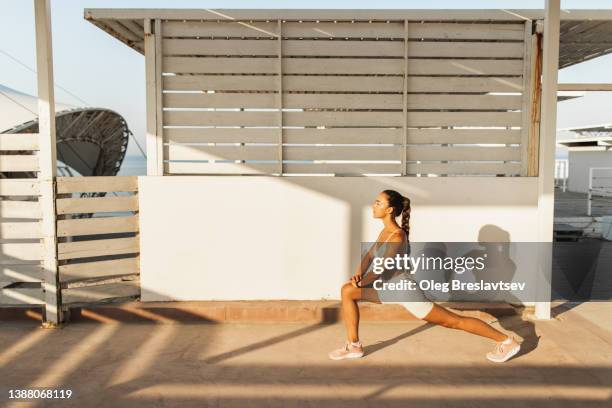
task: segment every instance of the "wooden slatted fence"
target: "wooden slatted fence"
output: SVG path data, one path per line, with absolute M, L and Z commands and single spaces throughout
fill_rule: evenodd
M 59 277 L 62 289 L 62 304 L 66 306 L 131 299 L 140 296 L 139 278 L 139 254 L 138 189 L 137 176 L 114 176 L 112 177 L 58 177 L 56 206 L 57 218 Z M 83 193 L 103 193 L 107 195 L 100 197 L 91 197 Z
M 154 71 L 160 108 L 156 130 L 161 141 L 164 174 L 306 174 L 329 173 L 337 175 L 473 175 L 528 176 L 528 149 L 531 115 L 533 56 L 531 21 L 485 22 L 390 21 L 386 22 L 350 21 L 215 21 L 165 20 L 158 24 L 147 49 L 148 61 L 158 61 Z
M 0 134 L 0 215 L 0 306 L 5 307 L 44 304 L 42 256 L 43 252 L 42 245 L 40 192 L 39 183 L 36 175 L 39 168 L 38 155 L 38 134 L 19 134 Z

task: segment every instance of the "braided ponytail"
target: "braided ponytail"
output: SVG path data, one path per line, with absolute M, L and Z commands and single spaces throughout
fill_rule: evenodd
M 401 194 L 394 190 L 386 190 L 382 191 L 387 195 L 390 207 L 393 207 L 393 211 L 392 216 L 395 217 L 402 215 L 401 223 L 401 227 L 405 232 L 408 239 L 409 236 L 409 222 L 410 218 L 411 206 L 410 199 L 401 195 Z
M 403 209 L 401 215 L 402 215 L 401 224 L 401 228 L 405 231 L 408 242 L 409 240 L 409 232 L 410 228 L 409 225 L 411 209 L 411 203 L 409 198 L 407 197 L 403 197 Z

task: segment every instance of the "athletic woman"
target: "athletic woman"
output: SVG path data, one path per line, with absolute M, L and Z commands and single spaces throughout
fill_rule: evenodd
M 375 289 L 371 284 L 382 276 L 371 273 L 372 261 L 375 256 L 379 256 L 381 248 L 388 247 L 385 243 L 392 243 L 394 247 L 408 247 L 409 239 L 410 200 L 394 190 L 385 190 L 377 196 L 372 208 L 373 217 L 380 219 L 383 223 L 383 228 L 376 241 L 364 256 L 355 274 L 341 288 L 342 310 L 347 332 L 347 340 L 342 348 L 329 352 L 329 358 L 336 360 L 351 358 L 358 358 L 364 355 L 363 347 L 358 337 L 359 315 L 358 301 L 368 301 L 376 303 L 399 303 L 419 319 L 446 327 L 461 330 L 492 339 L 496 342 L 494 350 L 486 355 L 489 360 L 495 362 L 505 362 L 520 351 L 520 345 L 514 338 L 499 331 L 480 319 L 458 315 L 450 310 L 429 301 L 419 289 L 410 292 L 411 300 L 416 298 L 416 301 L 404 302 L 385 302 L 382 290 Z M 393 279 L 397 277 L 410 278 L 410 274 L 396 274 Z M 397 223 L 395 218 L 401 214 L 401 228 Z M 394 256 L 387 251 L 385 256 Z

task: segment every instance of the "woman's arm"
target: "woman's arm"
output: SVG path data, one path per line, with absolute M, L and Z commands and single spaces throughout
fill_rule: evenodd
M 404 241 L 403 237 L 401 236 L 395 236 L 387 241 L 391 245 L 387 245 L 384 253 L 382 257 L 385 258 L 394 258 L 398 252 L 401 245 Z M 369 285 L 380 277 L 380 274 L 377 274 L 372 271 L 364 276 L 358 281 L 356 282 L 355 286 L 359 287 L 363 287 Z M 370 260 L 368 264 L 372 262 L 373 258 L 373 254 L 369 251 L 370 256 Z M 367 271 L 367 265 L 363 272 Z
M 371 246 L 364 256 L 362 258 L 360 264 L 357 268 L 356 273 L 351 277 L 351 281 L 355 287 L 356 283 L 360 281 L 372 262 L 378 241 L 375 241 Z

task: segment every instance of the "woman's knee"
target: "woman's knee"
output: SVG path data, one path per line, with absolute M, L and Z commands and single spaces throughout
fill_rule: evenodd
M 356 292 L 357 288 L 355 288 L 350 282 L 346 282 L 341 288 L 341 297 L 343 298 L 354 299 L 356 295 Z

